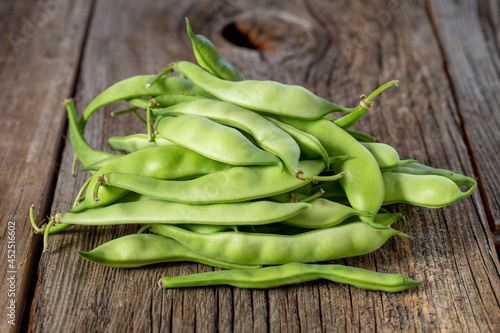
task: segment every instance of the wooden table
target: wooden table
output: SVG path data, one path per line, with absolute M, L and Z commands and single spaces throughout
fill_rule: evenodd
M 71 332 L 116 331 L 300 331 L 468 331 L 477 332 L 500 331 L 500 268 L 494 242 L 494 228 L 500 224 L 500 153 L 500 55 L 500 6 L 498 1 L 328 1 L 182 1 L 113 1 L 25 0 L 0 3 L 0 27 L 1 183 L 1 290 L 0 331 Z M 384 272 L 401 273 L 427 282 L 416 289 L 394 294 L 366 291 L 324 281 L 267 290 L 244 290 L 226 287 L 162 291 L 155 282 L 164 275 L 177 275 L 212 270 L 206 265 L 186 263 L 168 264 L 130 270 L 109 268 L 82 260 L 75 250 L 89 250 L 113 238 L 136 231 L 136 227 L 76 227 L 50 238 L 50 251 L 41 255 L 41 237 L 33 236 L 27 215 L 32 203 L 41 217 L 68 210 L 86 176 L 71 177 L 72 149 L 67 138 L 67 119 L 60 100 L 71 95 L 79 100 L 78 113 L 100 92 L 115 82 L 134 75 L 157 73 L 170 61 L 185 59 L 194 61 L 183 18 L 188 16 L 195 32 L 208 36 L 248 79 L 268 79 L 305 86 L 317 94 L 342 105 L 355 106 L 359 96 L 392 79 L 400 79 L 400 87 L 383 93 L 357 127 L 396 147 L 402 158 L 413 158 L 436 167 L 459 170 L 479 180 L 478 190 L 470 197 L 443 209 L 433 210 L 397 204 L 388 209 L 404 213 L 409 221 L 407 231 L 415 239 L 393 238 L 381 250 L 369 255 L 337 262 Z M 86 137 L 93 146 L 109 151 L 105 140 L 112 135 L 124 135 L 145 130 L 131 115 L 111 119 L 110 111 L 124 105 L 115 105 L 96 112 L 87 126 Z M 8 324 L 10 300 L 15 301 L 15 326 Z M 9 245 L 15 244 L 15 262 L 8 263 Z M 16 240 L 9 243 L 8 231 L 14 229 Z

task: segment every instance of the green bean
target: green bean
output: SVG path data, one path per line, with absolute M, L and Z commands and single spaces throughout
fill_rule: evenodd
M 375 159 L 370 152 L 343 129 L 327 120 L 306 121 L 293 119 L 280 116 L 280 120 L 316 137 L 324 147 L 330 156 L 347 155 L 351 155 L 351 158 L 333 164 L 333 169 L 336 173 L 343 172 L 344 176 L 339 181 L 343 188 L 352 207 L 358 210 L 367 212 L 374 215 L 379 211 L 384 199 L 384 185 L 380 169 Z M 373 218 L 362 216 L 360 219 L 376 228 L 380 227 L 373 223 Z
M 325 149 L 321 144 L 317 138 L 294 127 L 279 121 L 271 117 L 266 117 L 268 120 L 280 128 L 291 136 L 297 143 L 300 148 L 301 152 L 306 159 L 312 159 L 323 158 L 325 165 L 328 165 L 329 156 Z
M 391 170 L 391 172 L 396 173 L 404 173 L 416 175 L 435 175 L 442 176 L 448 178 L 454 182 L 459 186 L 463 185 L 472 186 L 478 185 L 477 183 L 473 178 L 465 176 L 459 172 L 450 170 L 442 169 L 435 168 L 418 163 L 412 163 L 412 164 L 404 166 L 399 167 Z
M 187 31 L 192 43 L 194 54 L 199 65 L 204 68 L 217 77 L 225 80 L 234 81 L 241 81 L 245 79 L 241 73 L 221 55 L 212 42 L 207 38 L 201 35 L 195 35 L 192 30 L 187 17 L 186 20 Z
M 63 223 L 89 225 L 145 224 L 204 224 L 227 225 L 253 225 L 273 223 L 288 219 L 311 207 L 309 203 L 277 203 L 269 201 L 260 201 L 236 203 L 198 205 L 169 202 L 161 200 L 147 200 L 116 204 L 105 207 L 93 209 L 78 213 L 64 213 L 56 214 L 54 218 L 57 223 Z
M 399 155 L 395 149 L 389 145 L 381 143 L 370 143 L 362 142 L 361 144 L 373 155 L 377 162 L 381 170 L 381 171 L 385 171 L 416 162 L 416 160 L 400 160 Z
M 78 170 L 78 172 L 81 172 L 90 171 L 90 172 L 99 170 L 107 164 L 118 159 L 122 157 L 124 155 L 112 155 L 108 157 L 96 162 L 89 165 L 83 167 Z
M 69 130 L 71 143 L 76 154 L 84 166 L 86 166 L 103 160 L 109 157 L 113 157 L 115 155 L 101 151 L 100 151 L 90 146 L 85 139 L 78 126 L 78 122 L 76 113 L 75 108 L 75 104 L 74 100 L 67 99 L 62 102 L 66 106 L 69 124 Z
M 272 81 L 261 81 L 247 80 L 235 82 L 223 80 L 216 77 L 207 72 L 200 67 L 186 61 L 178 61 L 173 66 L 176 71 L 184 75 L 196 85 L 216 97 L 224 101 L 244 107 L 252 110 L 304 119 L 318 119 L 326 114 L 334 111 L 349 112 L 350 110 L 327 101 L 315 95 L 308 90 L 300 86 L 291 85 L 287 85 Z
M 397 235 L 408 237 L 410 236 L 389 227 L 384 229 L 376 229 L 369 226 L 365 223 L 358 221 L 322 229 L 317 229 L 304 233 L 292 236 L 268 234 L 258 234 L 242 232 L 226 232 L 210 234 L 198 234 L 170 225 L 153 225 L 149 231 L 160 235 L 173 238 L 195 251 L 210 257 L 229 262 L 263 265 L 275 265 L 293 262 L 309 263 L 357 256 L 370 253 L 378 249 L 391 237 Z
M 204 264 L 223 268 L 254 269 L 260 267 L 256 265 L 234 264 L 225 262 L 210 258 L 191 250 L 173 239 L 151 234 L 132 234 L 112 240 L 101 245 L 89 252 L 78 251 L 79 255 L 90 261 L 112 267 L 134 268 L 152 264 L 168 262 L 189 261 L 199 262 Z
M 297 172 L 300 155 L 300 149 L 296 142 L 291 136 L 274 124 L 265 118 L 254 112 L 229 103 L 206 99 L 179 104 L 168 108 L 155 111 L 155 114 L 160 116 L 169 115 L 195 115 L 205 117 L 224 125 L 230 126 L 243 131 L 251 135 L 260 147 L 280 157 L 290 172 Z M 327 158 L 325 163 L 329 162 Z
M 228 230 L 232 230 L 237 231 L 233 228 L 237 228 L 236 226 L 228 225 L 214 225 L 194 224 L 185 224 L 179 226 L 182 227 L 190 231 L 198 233 L 208 233 L 223 232 Z
M 157 80 L 155 86 L 149 89 L 145 89 L 145 84 L 151 80 L 155 76 L 151 75 L 141 75 L 132 77 L 118 82 L 109 87 L 96 97 L 87 107 L 84 111 L 80 121 L 80 130 L 84 129 L 89 118 L 96 110 L 106 105 L 122 100 L 127 100 L 147 96 L 152 97 L 168 93 L 180 93 L 182 92 L 198 94 L 206 94 L 204 91 L 195 86 L 188 80 L 176 77 L 163 77 Z
M 170 201 L 189 203 L 211 203 L 238 202 L 267 197 L 290 191 L 305 185 L 308 180 L 300 180 L 280 166 L 253 166 L 251 167 L 235 167 L 205 175 L 198 178 L 184 181 L 160 180 L 137 175 L 114 172 L 103 175 L 104 184 L 109 186 L 101 186 L 108 189 L 122 188 L 155 198 Z M 299 165 L 305 174 L 318 174 L 324 167 L 322 160 L 314 160 L 312 161 L 301 161 Z
M 418 286 L 425 281 L 416 281 L 400 274 L 390 274 L 377 272 L 363 269 L 340 265 L 320 265 L 296 263 L 290 263 L 282 265 L 260 268 L 253 270 L 227 270 L 206 272 L 174 277 L 165 277 L 161 279 L 159 283 L 162 288 L 175 288 L 220 285 L 228 285 L 240 288 L 253 288 L 258 289 L 279 287 L 280 286 L 301 283 L 321 279 L 326 279 L 334 282 L 348 284 L 362 289 L 383 291 L 390 292 L 397 292 Z
M 200 99 L 213 98 L 206 94 L 204 94 L 209 96 L 195 95 L 191 93 L 179 92 L 181 93 L 169 93 L 156 96 L 153 99 L 156 104 L 161 108 L 169 107 L 178 104 L 182 103 L 196 100 Z M 145 109 L 149 103 L 149 99 L 139 98 L 133 98 L 126 101 L 136 107 Z
M 119 137 L 116 136 L 108 138 L 108 144 L 110 148 L 116 151 L 121 151 L 132 152 L 148 148 L 159 146 L 176 145 L 176 144 L 170 141 L 165 139 L 158 135 L 155 135 L 155 142 L 149 142 L 146 134 L 134 134 L 129 136 Z
M 183 115 L 176 117 L 162 117 L 157 120 L 156 127 L 159 134 L 164 138 L 214 160 L 233 165 L 274 165 L 280 162 L 274 154 L 260 149 L 254 145 L 248 140 L 237 130 L 231 127 L 225 126 L 201 116 L 189 115 Z
M 283 221 L 284 224 L 292 225 L 304 228 L 328 228 L 339 224 L 347 218 L 353 216 L 372 216 L 369 213 L 357 210 L 347 206 L 321 198 L 311 201 L 312 209 L 303 210 L 298 214 Z
M 472 194 L 477 186 L 475 183 L 466 192 L 462 192 L 456 183 L 446 177 L 434 175 L 417 175 L 402 173 L 385 172 L 383 175 L 386 191 L 384 200 L 384 204 L 401 203 L 406 203 L 429 208 L 440 208 L 451 204 Z
M 229 165 L 212 160 L 185 148 L 178 146 L 160 146 L 137 151 L 123 156 L 117 160 L 107 164 L 96 173 L 96 179 L 89 184 L 89 189 L 94 189 L 99 182 L 99 177 L 108 172 L 117 172 L 132 173 L 159 179 L 178 179 L 194 177 L 207 174 L 216 171 L 231 168 Z M 129 191 L 114 187 L 107 187 L 99 186 L 98 191 L 99 203 L 96 203 L 92 195 L 87 194 L 84 201 L 75 207 L 71 209 L 71 212 L 80 212 L 92 208 L 104 206 L 116 200 Z

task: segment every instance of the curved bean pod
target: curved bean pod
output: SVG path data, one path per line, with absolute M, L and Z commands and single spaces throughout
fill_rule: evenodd
M 429 208 L 440 208 L 451 204 L 472 194 L 478 184 L 474 183 L 467 192 L 462 192 L 456 183 L 446 177 L 434 175 L 417 175 L 402 173 L 385 172 L 383 175 L 386 191 L 384 200 L 384 204 L 401 203 L 406 203 Z
M 344 176 L 339 181 L 343 188 L 352 207 L 358 210 L 367 212 L 374 215 L 378 212 L 384 200 L 385 190 L 381 172 L 376 160 L 370 152 L 343 129 L 328 120 L 303 121 L 284 117 L 278 119 L 316 137 L 324 147 L 330 156 L 351 155 L 351 158 L 333 163 L 333 170 L 337 173 L 344 172 Z M 362 221 L 368 223 L 374 227 L 379 227 L 373 223 L 373 218 L 367 217 L 360 217 Z
M 326 279 L 334 282 L 348 284 L 362 289 L 392 292 L 397 292 L 418 286 L 425 281 L 416 281 L 400 274 L 393 274 L 381 273 L 364 269 L 340 265 L 318 265 L 297 263 L 295 262 L 277 266 L 266 267 L 253 270 L 233 270 L 213 271 L 174 277 L 165 277 L 161 279 L 159 283 L 162 288 L 175 288 L 220 285 L 228 285 L 240 288 L 253 288 L 258 289 L 269 288 L 273 288 L 285 285 L 301 283 L 321 279 Z
M 222 125 L 207 118 L 194 115 L 187 114 L 176 117 L 168 116 L 159 118 L 156 123 L 156 128 L 159 134 L 164 138 L 214 160 L 233 165 L 274 165 L 279 163 L 277 158 L 274 154 L 260 149 L 253 144 L 237 130 L 228 126 Z M 204 139 L 199 141 L 200 136 Z
M 277 203 L 269 201 L 262 201 L 221 204 L 195 205 L 171 202 L 159 200 L 145 200 L 111 205 L 106 207 L 89 210 L 79 213 L 65 213 L 55 214 L 55 223 L 63 223 L 89 225 L 143 224 L 203 224 L 226 225 L 253 225 L 273 223 L 288 219 L 311 207 L 309 203 Z
M 260 267 L 256 265 L 249 265 L 228 263 L 207 257 L 188 248 L 173 239 L 151 234 L 132 234 L 112 240 L 101 245 L 89 252 L 78 251 L 79 255 L 90 261 L 112 267 L 134 268 L 152 264 L 168 262 L 189 261 L 198 262 L 217 267 L 233 269 L 254 269 Z
M 391 170 L 391 172 L 396 173 L 404 173 L 416 175 L 434 175 L 446 177 L 454 182 L 459 186 L 461 185 L 474 186 L 478 183 L 472 178 L 464 175 L 457 171 L 453 171 L 444 169 L 435 168 L 418 163 L 413 163 L 408 165 L 399 167 Z
M 354 216 L 365 216 L 372 217 L 369 213 L 357 210 L 345 205 L 322 198 L 319 198 L 311 201 L 312 209 L 305 210 L 294 216 L 283 221 L 284 224 L 305 228 L 325 228 L 332 227 L 339 224 L 349 217 Z
M 217 77 L 225 80 L 234 81 L 241 81 L 245 79 L 241 73 L 230 63 L 224 58 L 209 39 L 201 35 L 195 35 L 192 30 L 188 19 L 186 18 L 187 31 L 192 43 L 194 54 L 199 65 L 204 68 Z
M 224 125 L 230 126 L 241 130 L 251 135 L 260 147 L 278 156 L 284 163 L 290 172 L 297 172 L 300 155 L 301 150 L 294 139 L 285 131 L 280 128 L 267 119 L 254 112 L 226 102 L 204 99 L 195 101 L 179 104 L 168 108 L 155 111 L 154 114 L 158 116 L 171 115 L 185 115 L 187 114 L 205 117 Z
M 381 170 L 381 171 L 385 171 L 416 162 L 416 160 L 400 160 L 398 152 L 391 146 L 383 143 L 373 143 L 361 142 L 362 145 L 373 155 L 377 162 Z
M 292 85 L 287 85 L 272 81 L 263 81 L 247 80 L 234 82 L 220 79 L 207 72 L 200 67 L 192 63 L 185 61 L 180 61 L 173 64 L 174 69 L 188 78 L 193 83 L 212 95 L 220 99 L 252 110 L 304 119 L 318 119 L 330 112 L 349 112 L 351 109 L 346 109 L 325 100 L 315 95 L 308 90 L 300 86 Z
M 277 265 L 292 262 L 300 262 L 304 263 L 325 261 L 362 255 L 370 253 L 381 247 L 390 237 L 397 235 L 409 237 L 405 234 L 392 228 L 378 229 L 373 228 L 364 223 L 359 221 L 340 225 L 330 228 L 318 229 L 293 236 L 269 234 L 259 234 L 240 232 L 228 232 L 209 234 L 196 234 L 172 225 L 153 225 L 149 231 L 165 236 L 173 238 L 195 251 L 210 257 L 229 262 L 262 265 Z
M 155 136 L 155 140 L 151 142 L 148 139 L 147 134 L 134 134 L 129 136 L 119 137 L 116 136 L 108 138 L 108 144 L 110 148 L 116 151 L 121 151 L 132 152 L 148 148 L 159 146 L 176 145 L 176 144 L 170 141 L 165 139 L 158 135 Z
M 177 202 L 206 204 L 211 203 L 238 202 L 267 197 L 290 191 L 305 185 L 308 180 L 300 180 L 279 166 L 272 166 L 232 167 L 234 168 L 208 174 L 195 179 L 181 181 L 169 180 L 162 180 L 131 174 L 118 173 L 114 172 L 103 175 L 104 184 L 109 186 L 101 186 L 110 190 L 120 188 L 132 191 L 158 199 Z M 301 161 L 299 165 L 305 174 L 312 175 L 320 173 L 324 166 L 321 160 Z

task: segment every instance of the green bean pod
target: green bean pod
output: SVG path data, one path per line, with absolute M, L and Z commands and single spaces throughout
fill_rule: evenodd
M 358 210 L 367 212 L 374 215 L 378 212 L 384 200 L 385 190 L 381 172 L 376 160 L 373 156 L 366 148 L 343 129 L 328 120 L 304 121 L 283 117 L 278 119 L 316 137 L 324 147 L 330 156 L 350 155 L 351 158 L 333 163 L 333 170 L 337 173 L 344 172 L 344 176 L 339 181 L 343 188 L 352 207 Z M 361 220 L 375 227 L 379 227 L 373 223 L 373 218 L 362 216 Z
M 158 116 L 171 115 L 195 115 L 205 117 L 221 124 L 233 127 L 245 132 L 251 135 L 260 147 L 278 156 L 284 163 L 290 172 L 297 172 L 301 150 L 296 141 L 288 133 L 277 126 L 267 119 L 254 112 L 226 102 L 205 99 L 180 104 L 153 112 Z M 313 157 L 318 159 L 318 156 Z
M 408 237 L 407 235 L 390 227 L 383 229 L 375 229 L 362 222 L 358 221 L 322 229 L 318 229 L 292 236 L 269 234 L 260 234 L 241 232 L 228 232 L 209 234 L 198 234 L 170 225 L 153 225 L 149 231 L 160 235 L 173 238 L 195 251 L 210 257 L 229 262 L 262 265 L 277 265 L 292 262 L 300 262 L 304 263 L 317 262 L 357 256 L 370 253 L 381 247 L 390 237 L 397 235 Z
M 153 264 L 169 262 L 188 261 L 197 262 L 217 267 L 233 269 L 254 269 L 260 267 L 257 265 L 233 264 L 210 258 L 191 250 L 173 239 L 151 234 L 132 234 L 112 240 L 101 245 L 89 252 L 78 251 L 79 255 L 90 261 L 112 267 L 133 268 Z
M 98 177 L 110 172 L 117 172 L 130 173 L 160 179 L 176 179 L 189 178 L 207 174 L 232 167 L 229 165 L 212 160 L 192 151 L 182 147 L 181 146 L 160 146 L 137 151 L 123 156 L 117 160 L 107 164 L 96 173 L 96 177 L 89 185 L 89 189 L 95 189 L 99 181 Z M 100 202 L 96 203 L 92 195 L 87 194 L 84 201 L 70 210 L 72 212 L 80 212 L 87 209 L 101 207 L 113 202 L 129 191 L 115 187 L 111 187 L 99 186 L 97 194 Z
M 160 108 L 164 108 L 172 106 L 178 104 L 186 102 L 193 101 L 200 99 L 213 98 L 209 94 L 199 95 L 192 94 L 192 93 L 181 92 L 179 93 L 169 93 L 156 96 L 153 99 L 155 104 Z M 126 101 L 136 107 L 146 109 L 149 103 L 149 99 L 145 98 L 131 98 Z
M 132 174 L 114 172 L 103 175 L 104 184 L 110 186 L 101 186 L 110 190 L 120 188 L 132 191 L 155 198 L 169 201 L 201 204 L 231 202 L 238 202 L 267 197 L 290 191 L 305 185 L 309 181 L 297 179 L 294 175 L 285 170 L 278 166 L 265 166 L 237 167 L 208 174 L 195 179 L 181 181 L 169 180 L 160 180 Z M 319 174 L 324 166 L 322 160 L 314 160 L 310 161 L 301 161 L 299 165 L 305 174 L 312 175 Z
M 158 119 L 156 123 L 156 128 L 159 134 L 164 138 L 214 160 L 233 165 L 277 165 L 279 161 L 276 155 L 258 148 L 237 130 L 231 127 L 219 124 L 205 117 L 187 114 L 176 117 L 165 116 Z
M 354 216 L 367 216 L 372 217 L 369 213 L 357 210 L 345 205 L 322 198 L 319 198 L 311 201 L 312 209 L 303 210 L 298 214 L 283 221 L 284 224 L 291 225 L 303 228 L 325 228 L 332 227 L 341 223 L 347 218 Z
M 69 130 L 71 143 L 76 154 L 84 166 L 90 165 L 98 162 L 108 158 L 114 158 L 115 155 L 106 152 L 100 151 L 90 146 L 84 137 L 79 127 L 76 113 L 75 108 L 75 104 L 74 100 L 68 99 L 64 101 L 67 111 L 69 126 Z
M 372 143 L 362 142 L 361 144 L 373 155 L 377 162 L 382 172 L 389 170 L 416 162 L 416 160 L 401 160 L 398 153 L 392 146 L 382 143 Z
M 234 82 L 220 79 L 207 72 L 200 67 L 192 63 L 185 61 L 180 61 L 173 64 L 174 69 L 185 76 L 202 89 L 214 96 L 224 101 L 257 111 L 303 119 L 318 119 L 328 113 L 337 111 L 349 113 L 350 109 L 346 109 L 325 100 L 315 95 L 308 90 L 300 86 L 292 85 L 287 85 L 272 81 L 263 81 L 247 80 Z
M 442 176 L 447 178 L 453 181 L 456 185 L 461 186 L 461 185 L 474 186 L 478 183 L 472 178 L 464 175 L 457 171 L 453 171 L 444 169 L 435 168 L 418 163 L 413 163 L 408 165 L 399 167 L 391 170 L 391 172 L 396 173 L 403 173 L 417 175 L 433 175 Z
M 90 172 L 99 170 L 107 164 L 118 159 L 122 157 L 124 155 L 112 155 L 108 157 L 83 167 L 78 170 L 80 172 L 90 171 Z
M 385 172 L 383 175 L 386 191 L 384 200 L 384 204 L 401 203 L 406 203 L 429 208 L 440 208 L 451 204 L 472 194 L 476 188 L 477 184 L 472 185 L 466 192 L 462 192 L 456 183 L 446 177 L 435 175 L 418 175 L 402 173 Z
M 301 154 L 307 159 L 314 159 L 321 158 L 325 161 L 325 166 L 329 165 L 329 158 L 328 154 L 317 138 L 294 127 L 279 121 L 271 117 L 267 117 L 265 118 L 280 128 L 291 136 L 297 143 L 300 149 Z
M 261 201 L 234 203 L 198 205 L 169 202 L 161 200 L 147 200 L 116 204 L 89 210 L 79 213 L 63 213 L 55 214 L 55 223 L 63 223 L 89 225 L 145 224 L 203 224 L 226 225 L 253 225 L 273 223 L 288 219 L 311 207 L 309 203 L 277 203 L 269 201 Z
M 194 85 L 188 80 L 181 78 L 172 76 L 159 78 L 151 88 L 145 88 L 145 85 L 155 77 L 155 75 L 142 75 L 125 79 L 114 84 L 105 90 L 94 99 L 87 107 L 84 111 L 80 120 L 80 130 L 84 129 L 89 118 L 97 109 L 106 105 L 122 100 L 129 100 L 133 98 L 138 98 L 146 96 L 149 98 L 169 93 L 191 93 L 197 95 L 205 95 L 210 98 L 203 90 Z
M 294 262 L 278 266 L 265 267 L 252 270 L 227 270 L 206 272 L 174 277 L 165 277 L 161 279 L 159 283 L 162 288 L 176 288 L 221 285 L 228 285 L 243 288 L 265 289 L 323 279 L 329 280 L 334 282 L 348 284 L 361 289 L 374 290 L 390 292 L 397 292 L 412 288 L 420 285 L 424 281 L 416 281 L 400 274 L 393 274 L 381 273 L 364 269 L 340 265 L 319 265 L 298 263 Z
M 377 140 L 373 137 L 363 132 L 347 129 L 347 132 L 358 141 L 361 142 L 366 142 L 368 143 L 373 142 L 377 142 Z
M 224 58 L 209 39 L 201 35 L 194 34 L 187 18 L 186 19 L 187 31 L 192 43 L 194 54 L 199 65 L 204 68 L 217 77 L 224 80 L 233 81 L 241 81 L 245 79 L 241 73 L 230 63 Z
M 176 145 L 176 144 L 170 141 L 165 139 L 158 135 L 155 136 L 155 140 L 151 142 L 148 141 L 147 134 L 134 134 L 129 136 L 119 137 L 116 136 L 108 138 L 108 144 L 110 148 L 116 151 L 121 151 L 132 152 L 148 148 L 159 146 Z

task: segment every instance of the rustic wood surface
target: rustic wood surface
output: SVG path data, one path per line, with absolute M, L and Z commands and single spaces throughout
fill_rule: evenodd
M 7 325 L 6 306 L 2 303 L 0 330 L 47 332 L 202 331 L 447 331 L 495 332 L 500 330 L 500 268 L 491 230 L 499 220 L 499 178 L 497 172 L 500 137 L 498 98 L 500 91 L 498 2 L 370 1 L 279 1 L 184 1 L 182 5 L 159 1 L 48 1 L 5 2 L 0 5 L 0 65 L 2 154 L 0 175 L 2 211 L 0 259 L 7 263 L 7 221 L 16 221 L 16 326 Z M 384 92 L 357 127 L 396 147 L 402 158 L 414 158 L 431 166 L 459 170 L 478 179 L 480 189 L 469 198 L 442 209 L 432 210 L 405 205 L 392 205 L 388 209 L 406 214 L 409 222 L 406 232 L 414 239 L 394 238 L 374 254 L 335 262 L 385 272 L 401 273 L 427 282 L 412 290 L 394 294 L 366 291 L 324 281 L 267 290 L 245 290 L 227 287 L 162 290 L 155 283 L 162 275 L 180 275 L 214 269 L 201 264 L 175 263 L 128 270 L 105 267 L 85 261 L 76 254 L 76 250 L 89 250 L 115 237 L 136 231 L 136 227 L 75 227 L 50 238 L 50 251 L 40 256 L 39 237 L 32 236 L 26 212 L 33 202 L 42 216 L 68 210 L 86 175 L 70 176 L 73 151 L 65 136 L 66 119 L 60 100 L 71 95 L 79 99 L 79 113 L 102 90 L 117 81 L 134 75 L 159 72 L 169 60 L 194 60 L 183 17 L 189 17 L 194 31 L 210 38 L 222 52 L 247 78 L 275 80 L 307 87 L 319 95 L 345 106 L 357 105 L 360 93 L 368 93 L 386 81 L 399 78 L 401 86 Z M 124 105 L 119 104 L 99 110 L 90 120 L 85 136 L 93 146 L 107 151 L 106 137 L 146 130 L 132 115 L 112 118 L 109 111 Z M 2 299 L 8 299 L 7 267 L 0 274 Z M 30 20 L 38 25 L 32 35 L 26 26 Z M 12 45 L 12 34 L 26 39 Z M 41 21 L 42 12 L 49 16 L 48 21 Z

